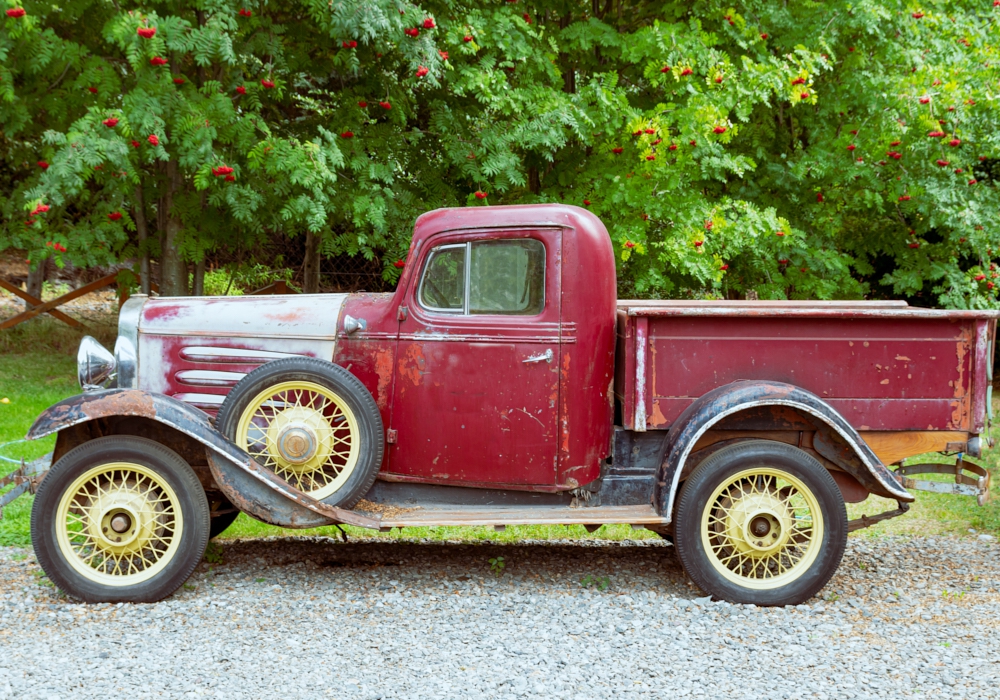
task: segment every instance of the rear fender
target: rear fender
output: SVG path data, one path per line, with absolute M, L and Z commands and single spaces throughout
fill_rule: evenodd
M 656 506 L 662 516 L 671 519 L 680 478 L 692 449 L 704 433 L 726 417 L 744 410 L 767 406 L 781 406 L 793 408 L 809 416 L 820 430 L 840 440 L 822 440 L 817 449 L 852 475 L 870 492 L 905 502 L 913 501 L 914 497 L 904 489 L 893 473 L 885 467 L 853 427 L 831 406 L 810 392 L 786 383 L 747 380 L 734 382 L 715 389 L 696 400 L 678 418 L 671 428 L 662 448 L 655 497 Z
M 166 395 L 132 389 L 110 389 L 85 393 L 61 401 L 43 412 L 32 425 L 26 437 L 35 440 L 89 421 L 116 416 L 136 416 L 159 422 L 180 431 L 205 446 L 211 471 L 222 492 L 236 507 L 260 520 L 283 527 L 302 528 L 343 523 L 377 529 L 379 521 L 316 500 L 297 490 L 263 467 L 211 425 L 208 415 L 196 408 Z

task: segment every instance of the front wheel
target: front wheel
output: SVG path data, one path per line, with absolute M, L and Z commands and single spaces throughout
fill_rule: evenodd
M 61 590 L 86 602 L 154 602 L 169 596 L 187 579 L 204 556 L 210 529 L 208 501 L 197 476 L 187 463 L 174 452 L 152 440 L 131 436 L 111 436 L 96 439 L 74 448 L 56 462 L 40 484 L 32 507 L 31 522 L 32 545 L 42 569 Z
M 838 567 L 846 546 L 847 528 L 846 509 L 840 491 L 828 471 L 815 458 L 795 447 L 770 441 L 760 440 L 739 443 L 719 450 L 698 466 L 685 483 L 675 512 L 675 545 L 686 573 L 705 592 L 730 602 L 772 606 L 800 604 L 812 597 L 828 582 Z

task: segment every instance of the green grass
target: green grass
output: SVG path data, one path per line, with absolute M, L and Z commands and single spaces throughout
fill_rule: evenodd
M 75 352 L 81 333 L 49 319 L 38 319 L 0 333 L 0 399 L 6 397 L 10 403 L 0 403 L 0 444 L 21 440 L 37 415 L 50 405 L 79 391 L 75 378 Z M 970 529 L 1000 536 L 1000 497 L 980 508 L 972 498 L 920 493 L 908 514 L 860 531 L 853 536 L 965 534 Z M 657 534 L 644 530 L 633 530 L 629 525 L 608 525 L 588 534 L 582 526 L 515 526 L 498 533 L 489 527 L 424 527 L 380 533 L 348 526 L 343 527 L 349 537 L 359 538 L 485 541 L 507 543 L 530 539 L 593 539 L 616 540 L 657 538 Z M 293 531 L 266 525 L 241 514 L 237 521 L 223 534 L 222 539 L 302 535 L 340 537 L 340 532 L 335 526 Z M 30 497 L 24 496 L 8 506 L 0 523 L 0 545 L 27 546 L 30 542 L 29 533 Z M 13 444 L 0 449 L 0 455 L 10 458 L 31 460 L 53 449 L 54 437 L 36 442 Z M 849 516 L 854 519 L 863 513 L 870 516 L 896 507 L 894 501 L 871 496 L 864 503 L 848 505 Z M 994 479 L 1000 475 L 1000 449 L 999 445 L 978 462 L 989 468 Z M 108 346 L 114 341 L 113 325 L 87 330 Z M 925 455 L 907 461 L 949 461 L 939 455 Z M 0 460 L 0 474 L 10 472 L 16 465 Z M 994 439 L 1000 438 L 1000 430 L 994 429 Z
M 406 539 L 426 539 L 434 541 L 489 541 L 495 543 L 512 543 L 527 539 L 574 540 L 583 539 L 620 540 L 659 539 L 658 535 L 647 530 L 634 530 L 628 525 L 604 525 L 593 533 L 588 533 L 583 526 L 555 526 L 535 525 L 531 526 L 511 526 L 498 533 L 491 527 L 417 527 L 402 530 L 394 529 L 387 533 L 374 532 L 370 530 L 348 526 L 342 526 L 349 538 Z M 296 535 L 339 537 L 341 532 L 334 526 L 292 531 L 265 524 L 241 514 L 219 539 L 232 539 Z
M 78 393 L 75 358 L 64 354 L 48 353 L 0 355 L 0 445 L 23 439 L 34 419 L 49 406 L 68 396 Z M 0 525 L 0 545 L 27 545 L 31 498 L 24 495 L 5 508 Z M 8 458 L 32 460 L 53 450 L 55 440 L 53 436 L 38 441 L 8 444 L 0 450 L 0 456 Z M 18 465 L 0 459 L 0 473 L 7 474 Z

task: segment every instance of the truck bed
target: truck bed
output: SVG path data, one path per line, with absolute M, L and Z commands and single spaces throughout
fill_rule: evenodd
M 984 430 L 992 376 L 993 340 L 997 311 L 943 311 L 909 307 L 905 302 L 619 301 L 617 313 L 617 357 L 615 391 L 625 426 L 637 431 L 666 429 L 691 402 L 717 387 L 739 380 L 783 381 L 811 391 L 834 407 L 859 431 L 959 431 L 976 435 Z

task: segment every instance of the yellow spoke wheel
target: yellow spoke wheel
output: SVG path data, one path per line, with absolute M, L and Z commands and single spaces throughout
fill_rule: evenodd
M 64 558 L 80 575 L 94 582 L 111 586 L 130 586 L 152 578 L 166 566 L 178 549 L 184 525 L 183 518 L 177 495 L 164 479 L 147 467 L 130 462 L 112 462 L 94 467 L 80 476 L 64 491 L 56 512 L 57 541 Z
M 827 468 L 808 452 L 790 445 L 767 440 L 747 440 L 725 446 L 704 458 L 684 480 L 672 516 L 674 545 L 685 572 L 701 589 L 715 597 L 729 602 L 767 606 L 800 604 L 818 593 L 835 573 L 847 545 L 847 511 L 839 488 Z
M 317 499 L 323 499 L 337 492 L 348 480 L 358 464 L 361 443 L 358 419 L 348 404 L 332 390 L 315 382 L 297 380 L 281 382 L 268 387 L 251 398 L 239 416 L 235 442 L 263 465 L 294 487 Z
M 782 470 L 761 466 L 743 470 L 724 480 L 709 497 L 702 514 L 701 529 L 704 547 L 713 566 L 723 577 L 741 586 L 754 589 L 772 589 L 784 586 L 798 578 L 812 566 L 818 554 L 823 537 L 823 515 L 816 496 L 803 481 Z

